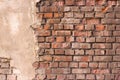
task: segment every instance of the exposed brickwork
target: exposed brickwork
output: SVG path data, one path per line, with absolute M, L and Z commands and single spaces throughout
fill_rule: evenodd
M 38 52 L 39 57 L 39 61 L 36 61 L 33 65 L 36 69 L 36 75 L 35 80 L 120 80 L 119 74 L 120 70 L 120 17 L 120 1 L 118 0 L 57 0 L 59 1 L 53 0 L 41 0 L 41 2 L 37 3 L 37 7 L 39 8 L 37 15 L 42 15 L 41 19 L 42 19 L 41 25 L 37 28 L 35 28 L 35 32 L 38 40 L 39 48 L 40 48 Z
M 17 80 L 17 76 L 13 73 L 13 69 L 14 68 L 10 67 L 10 59 L 4 58 L 0 58 L 0 80 Z

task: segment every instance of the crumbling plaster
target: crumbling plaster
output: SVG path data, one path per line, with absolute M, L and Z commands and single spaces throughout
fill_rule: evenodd
M 30 25 L 34 23 L 34 18 L 33 20 L 34 14 L 34 9 L 31 8 L 34 6 L 34 1 L 36 0 L 0 0 L 0 57 L 4 57 L 11 58 L 12 62 L 11 61 L 11 66 L 16 68 L 12 71 L 16 74 L 17 74 L 18 80 L 31 80 L 34 76 L 35 72 L 32 66 L 33 61 L 34 63 L 35 57 L 35 46 L 36 48 L 35 42 L 34 33 L 32 29 L 31 30 Z

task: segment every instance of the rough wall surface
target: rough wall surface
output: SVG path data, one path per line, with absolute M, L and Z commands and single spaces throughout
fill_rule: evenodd
M 17 75 L 13 73 L 13 67 L 10 66 L 10 59 L 6 58 L 0 58 L 0 80 L 17 80 Z
M 32 3 L 31 5 L 32 0 L 0 0 L 0 57 L 9 58 L 11 58 L 11 67 L 15 67 L 13 71 L 14 74 L 17 74 L 18 77 L 16 78 L 19 80 L 31 80 L 34 76 L 34 70 L 32 66 L 32 62 L 33 63 L 35 58 L 34 53 L 34 44 L 35 46 L 34 39 L 34 35 L 33 31 L 30 27 L 31 23 L 32 25 L 31 11 Z M 0 74 L 0 76 L 0 80 L 7 80 L 3 78 L 2 79 Z M 5 70 L 5 75 L 7 71 L 8 74 L 10 72 Z M 0 73 L 1 75 L 1 68 L 0 66 Z M 7 79 L 9 80 L 15 80 L 13 79 Z M 3 72 L 4 74 L 4 69 Z
M 42 20 L 40 25 L 35 28 L 34 28 L 36 35 L 38 39 L 38 43 L 39 49 L 38 53 L 39 57 L 39 60 L 34 63 L 33 65 L 36 69 L 36 76 L 35 80 L 120 80 L 119 74 L 120 70 L 120 1 L 118 0 L 41 0 L 35 5 L 39 8 L 37 14 L 39 19 Z

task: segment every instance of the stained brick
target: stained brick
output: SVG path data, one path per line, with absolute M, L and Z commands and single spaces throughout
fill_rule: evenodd
M 57 61 L 72 61 L 72 56 L 54 56 L 54 60 Z
M 112 60 L 112 56 L 94 56 L 93 59 L 95 61 L 111 61 Z

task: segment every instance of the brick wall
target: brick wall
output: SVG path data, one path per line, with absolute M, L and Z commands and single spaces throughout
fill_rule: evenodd
M 10 65 L 10 59 L 6 58 L 0 58 L 0 80 L 17 80 L 17 76 L 13 73 L 13 69 Z
M 36 3 L 36 7 L 38 8 L 37 16 L 38 14 L 38 19 L 42 19 L 41 23 L 38 27 L 34 29 L 37 39 L 39 48 L 38 52 L 39 58 L 33 65 L 36 69 L 36 73 L 35 80 L 120 80 L 119 74 L 120 70 L 120 1 L 118 0 L 40 0 L 40 2 Z

